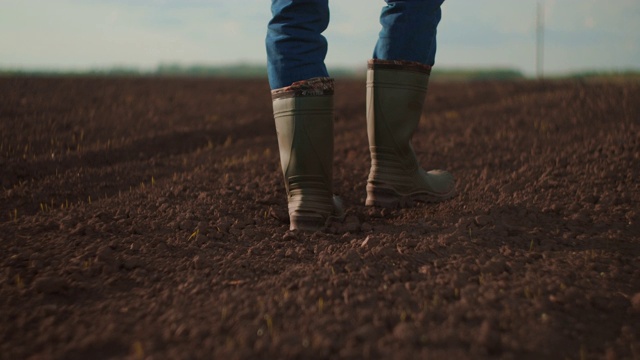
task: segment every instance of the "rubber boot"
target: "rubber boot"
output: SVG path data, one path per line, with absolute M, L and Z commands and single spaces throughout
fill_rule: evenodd
M 344 217 L 340 199 L 332 194 L 333 140 L 333 78 L 316 78 L 295 83 L 290 86 L 272 91 L 273 107 L 281 163 L 288 201 L 288 209 L 291 229 L 311 231 L 321 230 L 327 226 L 330 219 Z
M 451 198 L 455 192 L 455 183 L 452 174 L 442 170 L 425 171 L 420 166 L 411 143 L 411 138 L 419 123 L 429 80 L 430 67 L 417 63 L 398 61 L 370 60 L 368 64 L 366 104 L 367 108 L 367 127 L 371 158 L 371 167 L 368 179 L 366 205 L 389 208 L 410 207 L 415 201 L 426 202 L 438 202 Z

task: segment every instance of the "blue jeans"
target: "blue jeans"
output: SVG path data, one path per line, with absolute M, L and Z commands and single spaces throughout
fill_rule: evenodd
M 287 86 L 294 82 L 315 77 L 329 77 L 324 61 L 327 51 L 327 40 L 321 35 L 329 23 L 329 13 L 328 0 L 272 0 L 271 10 L 273 17 L 269 23 L 266 39 L 268 74 L 271 90 Z M 382 10 L 380 20 L 382 27 L 373 55 L 373 59 L 414 61 L 428 65 L 433 65 L 435 61 L 436 45 L 436 29 L 441 17 L 441 6 L 444 0 L 385 0 L 387 4 Z

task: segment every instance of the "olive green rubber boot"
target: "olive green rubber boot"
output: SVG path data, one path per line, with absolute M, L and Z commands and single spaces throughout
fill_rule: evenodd
M 272 91 L 273 107 L 281 163 L 288 200 L 288 209 L 291 229 L 314 231 L 324 229 L 331 219 L 344 217 L 339 197 L 333 195 L 332 188 L 333 144 L 333 78 L 316 78 L 295 83 L 290 86 Z
M 368 179 L 366 205 L 389 208 L 410 207 L 415 201 L 424 202 L 438 202 L 451 198 L 455 192 L 455 184 L 453 176 L 449 172 L 442 170 L 425 171 L 421 168 L 411 144 L 411 138 L 419 123 L 427 90 L 430 71 L 430 67 L 418 63 L 399 61 L 370 60 L 368 64 L 366 105 L 367 109 L 367 127 L 371 158 L 371 167 Z

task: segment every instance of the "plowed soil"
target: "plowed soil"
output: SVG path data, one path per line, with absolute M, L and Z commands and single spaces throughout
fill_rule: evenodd
M 640 358 L 640 82 L 531 82 L 433 83 L 413 146 L 425 168 L 446 168 L 456 175 L 458 196 L 444 203 L 399 210 L 383 210 L 364 207 L 369 160 L 364 111 L 365 81 L 339 79 L 336 90 L 334 187 L 347 206 L 347 219 L 320 233 L 288 232 L 285 197 L 267 83 L 263 80 L 112 78 L 48 78 L 0 77 L 0 359 L 355 358 L 572 358 Z

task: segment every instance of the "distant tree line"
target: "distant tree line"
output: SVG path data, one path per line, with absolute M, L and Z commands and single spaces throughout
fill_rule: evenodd
M 162 64 L 151 70 L 143 70 L 133 67 L 119 66 L 101 69 L 79 70 L 48 70 L 0 69 L 0 76 L 127 76 L 169 76 L 202 77 L 251 78 L 265 78 L 267 73 L 266 66 L 250 64 L 214 65 L 197 64 L 193 65 L 184 65 L 176 63 Z M 432 80 L 437 81 L 471 81 L 494 80 L 515 80 L 527 78 L 520 70 L 512 68 L 483 68 L 477 69 L 461 68 L 457 69 L 436 67 L 432 73 Z M 625 70 L 623 71 L 587 71 L 547 77 L 549 78 L 600 79 L 640 79 L 640 70 Z M 365 78 L 366 68 L 330 67 L 330 74 L 337 78 Z
M 517 80 L 526 78 L 520 70 L 509 68 L 498 68 L 476 69 L 468 69 L 462 68 L 458 69 L 434 68 L 432 72 L 431 78 L 436 81 L 471 81 L 494 80 Z

